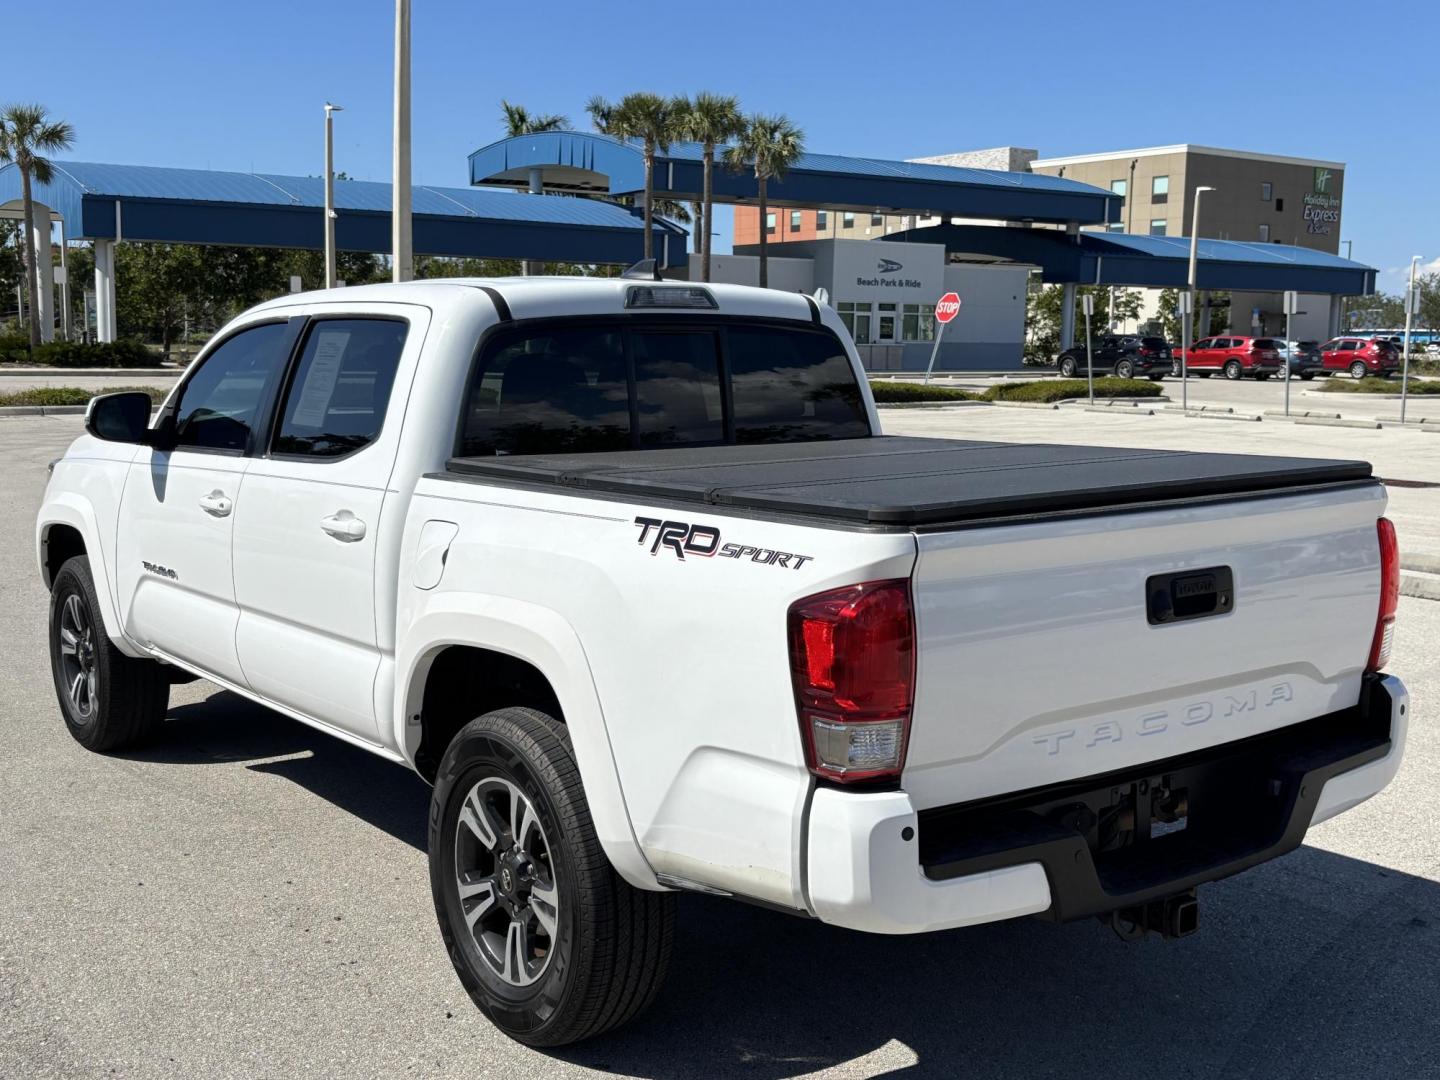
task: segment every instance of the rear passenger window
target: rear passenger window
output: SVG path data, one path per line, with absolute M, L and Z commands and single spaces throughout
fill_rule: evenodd
M 860 388 L 843 347 L 830 335 L 763 328 L 738 328 L 728 331 L 729 357 L 733 397 L 735 442 L 752 443 L 867 437 L 870 432 Z
M 275 454 L 325 458 L 343 456 L 372 443 L 380 433 L 409 325 L 400 319 L 317 319 L 308 329 L 306 341 L 287 390 L 273 446 Z
M 720 379 L 717 334 L 712 330 L 697 331 L 641 332 L 633 335 L 634 371 L 640 446 L 645 447 L 668 446 L 724 442 L 724 410 Z

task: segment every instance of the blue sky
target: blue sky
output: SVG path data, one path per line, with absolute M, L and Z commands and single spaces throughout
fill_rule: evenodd
M 582 103 L 593 93 L 726 91 L 737 94 L 748 109 L 789 114 L 815 151 L 899 158 L 1008 144 L 1038 148 L 1043 156 L 1189 142 L 1347 162 L 1343 231 L 1357 258 L 1382 268 L 1382 287 L 1394 290 L 1413 253 L 1440 267 L 1440 233 L 1434 205 L 1440 168 L 1434 113 L 1440 84 L 1440 5 L 1404 0 L 1150 4 L 1138 9 L 1097 3 L 766 2 L 695 4 L 414 0 L 414 175 L 418 183 L 464 186 L 466 153 L 498 136 L 501 97 L 583 123 Z M 310 174 L 322 171 L 322 103 L 328 98 L 347 107 L 337 119 L 336 167 L 361 178 L 389 180 L 392 5 L 388 0 L 250 0 L 246 3 L 69 0 L 66 4 L 14 4 L 7 13 L 0 101 L 33 98 L 76 125 L 75 159 Z M 49 42 L 52 54 L 21 54 L 20 42 Z

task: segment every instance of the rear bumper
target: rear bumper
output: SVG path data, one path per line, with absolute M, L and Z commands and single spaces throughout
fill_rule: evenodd
M 857 793 L 821 787 L 813 795 L 808 827 L 807 894 L 812 910 L 825 922 L 873 933 L 916 933 L 1032 915 L 1064 921 L 1131 907 L 1240 872 L 1299 847 L 1309 826 L 1350 809 L 1384 788 L 1396 774 L 1403 753 L 1409 709 L 1407 692 L 1396 677 L 1368 681 L 1359 706 L 1271 733 L 1141 768 L 1016 795 L 917 813 L 904 792 Z M 1086 809 L 1130 805 L 1133 819 L 1150 821 L 1148 793 L 1160 789 L 1189 792 L 1186 828 L 1152 837 L 1139 829 L 1127 845 L 1107 848 L 1100 838 L 1104 827 L 1086 816 Z

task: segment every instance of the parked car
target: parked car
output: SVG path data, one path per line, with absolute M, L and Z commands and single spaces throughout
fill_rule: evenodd
M 1279 341 L 1282 360 L 1288 363 L 1289 377 L 1309 381 L 1323 371 L 1323 364 L 1319 343 L 1315 341 Z
M 1238 380 L 1247 376 L 1263 381 L 1282 370 L 1281 347 L 1283 343 L 1277 339 L 1265 337 L 1241 337 L 1228 335 L 1204 338 L 1194 344 L 1189 353 L 1186 365 L 1188 372 L 1202 378 L 1218 373 L 1231 380 Z M 1173 374 L 1180 374 L 1180 359 L 1177 355 L 1173 364 Z
M 1401 367 L 1400 351 L 1388 339 L 1345 336 L 1326 342 L 1321 348 L 1323 368 L 1327 371 L 1345 371 L 1357 379 L 1372 375 L 1387 377 L 1396 373 Z
M 1095 373 L 1125 378 L 1141 377 L 1159 381 L 1170 371 L 1171 350 L 1164 338 L 1106 334 L 1092 340 L 1091 351 Z M 1064 378 L 1087 375 L 1087 357 L 1086 348 L 1083 342 L 1061 353 L 1057 360 L 1057 371 Z
M 236 318 L 206 345 L 155 416 L 142 392 L 96 397 L 81 435 L 53 466 L 35 528 L 40 575 L 50 594 L 49 650 L 60 718 L 79 745 L 106 754 L 164 736 L 170 684 L 199 677 L 417 772 L 430 784 L 428 875 L 440 934 L 462 986 L 502 1031 L 535 1046 L 576 1042 L 628 1021 L 658 995 L 674 944 L 675 892 L 739 898 L 860 932 L 915 934 L 1033 915 L 1057 922 L 1104 916 L 1123 935 L 1185 936 L 1197 928 L 1196 888 L 1299 848 L 1310 826 L 1354 807 L 1392 781 L 1404 752 L 1408 695 L 1386 666 L 1397 612 L 1399 556 L 1384 489 L 1366 462 L 884 436 L 851 337 L 831 307 L 777 290 L 617 279 L 497 278 L 370 285 L 276 298 Z M 706 947 L 765 958 L 766 944 L 717 938 Z M 1151 991 L 1170 994 L 1168 962 L 1151 960 Z M 55 783 L 98 783 L 105 767 L 95 762 Z M 817 998 L 837 956 L 813 957 Z M 364 874 L 337 846 L 333 874 Z M 864 945 L 865 963 L 885 964 L 881 945 Z

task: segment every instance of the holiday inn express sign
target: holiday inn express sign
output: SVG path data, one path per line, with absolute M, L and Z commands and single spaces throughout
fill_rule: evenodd
M 1303 215 L 1308 233 L 1326 235 L 1331 234 L 1340 221 L 1340 199 L 1329 192 L 1334 173 L 1328 168 L 1317 166 L 1313 170 L 1312 192 L 1305 195 Z

